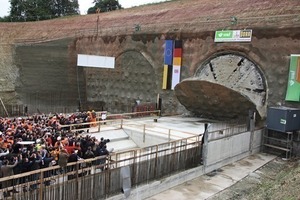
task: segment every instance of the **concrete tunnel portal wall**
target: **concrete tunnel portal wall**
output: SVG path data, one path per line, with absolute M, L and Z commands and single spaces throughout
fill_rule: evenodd
M 260 68 L 245 55 L 225 51 L 217 54 L 214 54 L 207 59 L 202 59 L 197 66 L 193 76 L 187 77 L 179 84 L 175 87 L 175 94 L 180 103 L 188 110 L 205 117 L 214 118 L 237 118 L 243 116 L 248 116 L 249 110 L 253 110 L 257 111 L 259 117 L 264 118 L 266 111 L 266 103 L 267 93 L 266 80 Z M 114 112 L 130 112 L 135 99 L 141 99 L 144 101 L 154 102 L 158 91 L 157 81 L 152 81 L 160 78 L 156 77 L 161 74 L 147 54 L 141 50 L 129 48 L 118 52 L 116 59 L 116 68 L 114 72 L 106 69 L 78 68 L 80 79 L 72 78 L 74 86 L 78 85 L 81 97 L 85 99 L 94 108 L 100 109 L 104 108 Z M 79 53 L 93 54 L 98 53 L 100 44 L 85 45 L 91 44 L 88 38 L 81 38 L 71 49 L 69 55 L 72 61 L 67 69 L 74 69 L 76 56 Z M 23 62 L 20 66 L 25 65 L 28 67 L 21 67 L 23 72 L 28 71 L 28 73 L 22 73 L 23 83 L 35 80 L 39 82 L 42 74 L 48 77 L 48 72 L 39 74 L 41 75 L 28 78 L 26 75 L 36 68 L 35 65 L 26 65 L 23 58 Z M 19 46 L 17 49 L 17 55 L 24 55 L 19 51 L 29 46 Z M 34 84 L 37 89 L 31 91 L 42 91 L 42 84 Z M 73 87 L 70 91 L 77 96 L 76 87 Z M 27 92 L 26 88 L 21 87 L 20 93 Z M 35 49 L 40 46 L 48 46 L 46 45 L 38 45 L 29 47 Z M 32 101 L 26 101 L 27 104 L 31 104 L 32 109 Z M 73 72 L 73 78 L 77 72 Z M 76 102 L 76 96 L 72 102 Z M 31 99 L 34 97 L 30 95 Z
M 184 80 L 176 86 L 175 91 L 178 100 L 189 110 L 200 115 L 215 118 L 236 118 L 244 116 L 248 116 L 250 110 L 256 111 L 259 118 L 265 118 L 266 112 L 266 104 L 267 92 L 265 79 L 261 70 L 257 65 L 245 56 L 235 53 L 224 53 L 213 56 L 202 63 L 193 76 Z
M 130 112 L 137 98 L 144 102 L 156 102 L 158 93 L 162 101 L 162 113 L 168 115 L 185 113 L 187 109 L 204 117 L 215 118 L 222 118 L 226 117 L 234 119 L 239 116 L 248 116 L 248 110 L 256 110 L 258 115 L 264 119 L 267 106 L 292 104 L 284 101 L 288 73 L 289 55 L 296 48 L 281 48 L 277 47 L 273 49 L 267 46 L 264 50 L 258 51 L 267 41 L 257 39 L 255 34 L 252 44 L 244 43 L 213 43 L 210 36 L 202 38 L 201 34 L 197 35 L 184 34 L 180 37 L 183 42 L 183 64 L 181 76 L 181 82 L 174 90 L 161 90 L 163 68 L 162 64 L 163 58 L 164 42 L 166 38 L 162 38 L 162 34 L 151 35 L 152 41 L 143 41 L 142 33 L 140 39 L 131 35 L 111 37 L 97 37 L 85 36 L 78 38 L 66 38 L 32 44 L 15 44 L 14 49 L 14 62 L 18 73 L 15 90 L 18 102 L 28 106 L 29 113 L 34 113 L 38 110 L 45 113 L 50 112 L 72 112 L 78 107 L 78 95 L 84 105 L 83 109 L 108 110 L 113 113 Z M 83 54 L 104 55 L 116 57 L 116 66 L 115 70 L 76 67 L 76 57 L 78 53 Z M 276 38 L 268 39 L 277 44 L 292 44 L 298 44 L 290 41 L 288 35 L 283 42 L 278 43 Z M 7 105 L 7 98 L 2 98 Z M 283 52 L 275 55 L 275 52 Z M 258 32 L 257 35 L 265 33 Z

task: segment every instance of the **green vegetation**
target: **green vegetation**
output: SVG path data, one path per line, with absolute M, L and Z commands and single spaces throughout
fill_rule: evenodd
M 9 22 L 10 21 L 10 17 L 6 16 L 4 17 L 0 17 L 0 22 Z
M 119 3 L 118 0 L 94 0 L 95 6 L 88 9 L 88 14 L 90 14 L 102 12 L 107 12 L 115 10 L 122 9 L 122 7 Z
M 23 1 L 17 0 L 10 0 L 11 7 L 9 16 L 0 17 L 0 22 L 16 22 L 35 21 L 51 19 L 66 16 L 76 15 L 80 14 L 78 0 L 21 0 Z M 115 11 L 113 10 L 123 9 L 122 5 L 116 0 L 94 0 L 95 5 L 89 8 L 87 12 L 89 14 L 104 12 Z M 144 5 L 147 5 L 159 4 L 163 2 L 156 3 L 150 3 Z M 178 1 L 176 0 L 167 0 L 170 1 Z
M 48 1 L 42 0 L 28 0 L 24 1 L 16 0 L 10 0 L 11 8 L 10 15 L 0 19 L 0 21 L 5 22 L 11 21 L 14 22 L 35 21 L 51 19 L 60 17 L 64 16 L 75 15 L 79 15 L 79 7 L 78 0 L 46 0 Z
M 300 168 L 298 162 L 294 160 L 294 162 L 281 163 L 277 163 L 271 167 L 272 163 L 267 166 L 267 170 L 263 170 L 264 172 L 262 176 L 260 184 L 257 185 L 251 189 L 249 195 L 245 195 L 246 199 L 261 200 L 295 200 L 299 198 L 298 190 L 299 180 L 299 172 Z

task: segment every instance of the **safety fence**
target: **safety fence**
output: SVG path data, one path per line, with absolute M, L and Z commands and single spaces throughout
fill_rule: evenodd
M 102 128 L 109 126 L 110 128 L 121 129 L 123 128 L 123 124 L 127 124 L 126 119 L 144 118 L 147 117 L 153 118 L 153 120 L 156 120 L 160 115 L 160 110 L 156 110 L 152 111 L 148 111 L 138 112 L 128 113 L 114 114 L 110 114 L 106 111 L 100 111 L 96 112 L 96 120 L 95 122 L 77 123 L 65 125 L 62 125 L 61 128 L 64 129 L 70 130 L 73 132 L 83 131 L 87 131 L 90 133 L 96 133 L 100 132 Z
M 240 134 L 248 131 L 248 129 L 247 125 L 243 124 L 241 125 L 239 125 L 224 129 L 212 131 L 210 132 L 209 133 L 208 141 L 211 142 L 222 139 L 231 137 L 235 135 L 239 135 Z
M 0 179 L 1 187 L 0 192 L 4 195 L 0 198 L 27 199 L 33 200 L 37 199 L 54 200 L 58 199 L 62 200 L 66 199 L 101 199 L 121 193 L 122 189 L 121 171 L 122 167 L 129 166 L 132 187 L 157 179 L 167 176 L 174 173 L 198 166 L 200 164 L 201 148 L 200 136 L 193 137 L 184 139 L 135 150 L 131 150 L 112 154 L 107 157 L 105 156 L 98 157 L 94 159 L 82 160 L 75 163 L 70 163 L 65 167 L 54 166 L 38 170 L 3 178 Z
M 225 160 L 227 164 L 231 160 L 240 158 L 250 152 L 249 146 L 251 142 L 251 136 L 252 132 L 247 131 L 247 125 L 241 125 L 237 126 L 233 126 L 219 130 L 213 130 L 208 133 L 207 148 L 202 149 L 203 142 L 202 134 L 188 137 L 142 148 L 113 153 L 108 156 L 102 156 L 91 159 L 79 160 L 78 162 L 68 163 L 66 167 L 54 166 L 7 177 L 0 178 L 0 199 L 8 199 L 53 200 L 60 199 L 64 200 L 73 199 L 79 200 L 84 199 L 104 199 L 122 193 L 124 176 L 122 173 L 122 168 L 130 168 L 130 173 L 129 177 L 131 183 L 129 187 L 137 187 L 169 176 L 201 165 L 207 163 L 207 167 L 212 170 L 223 165 L 220 161 Z M 253 139 L 255 146 L 259 147 L 260 143 L 260 130 L 253 130 Z M 144 127 L 141 123 L 139 126 Z
M 5 107 L 3 103 L 1 100 L 0 109 L 0 116 L 6 117 L 11 116 L 21 116 L 25 115 L 26 110 L 26 106 L 21 104 L 22 105 L 18 104 L 13 104 L 5 105 Z

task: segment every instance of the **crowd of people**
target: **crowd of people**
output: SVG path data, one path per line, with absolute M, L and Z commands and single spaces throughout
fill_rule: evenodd
M 68 162 L 76 162 L 80 159 L 87 159 L 110 154 L 109 153 L 105 144 L 110 140 L 102 138 L 99 140 L 88 135 L 84 136 L 78 131 L 71 131 L 70 127 L 65 125 L 78 124 L 96 121 L 96 116 L 94 111 L 89 112 L 80 112 L 66 115 L 66 114 L 35 115 L 23 117 L 9 118 L 0 118 L 0 178 L 18 174 L 52 166 L 59 165 L 63 171 Z M 1 187 L 3 188 L 11 186 L 11 183 L 7 182 L 2 182 Z M 87 128 L 92 125 L 88 124 L 83 127 Z M 106 162 L 100 160 L 100 165 Z

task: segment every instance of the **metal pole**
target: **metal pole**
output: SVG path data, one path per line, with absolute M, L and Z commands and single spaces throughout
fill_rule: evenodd
M 96 34 L 98 37 L 98 33 L 99 21 L 99 16 L 98 14 L 97 21 L 97 34 Z
M 253 150 L 254 135 L 255 123 L 256 112 L 253 112 L 252 117 L 251 115 L 249 121 L 250 125 L 249 123 L 250 132 L 251 136 L 250 134 L 250 141 L 249 150 L 251 154 Z
M 208 134 L 208 129 L 210 125 L 211 124 L 205 124 L 205 130 L 202 137 L 202 161 L 205 169 L 207 165 L 208 144 L 209 143 L 208 140 L 209 136 L 208 138 L 209 132 Z

